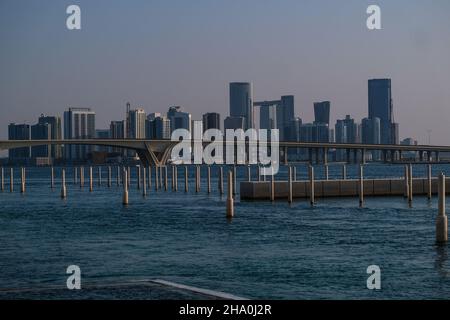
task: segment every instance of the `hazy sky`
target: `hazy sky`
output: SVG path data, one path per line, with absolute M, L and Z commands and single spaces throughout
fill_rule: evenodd
M 296 114 L 306 122 L 313 121 L 313 101 L 331 100 L 333 122 L 349 113 L 359 121 L 367 115 L 367 79 L 383 77 L 392 78 L 395 120 L 400 123 L 400 138 L 411 136 L 427 144 L 427 129 L 432 130 L 432 144 L 450 144 L 450 0 L 418 1 L 410 0 L 369 1 L 361 0 L 330 1 L 274 0 L 152 0 L 38 1 L 0 0 L 0 138 L 7 138 L 7 123 L 34 123 L 41 113 L 62 115 L 66 107 L 90 107 L 97 112 L 97 128 L 107 128 L 110 121 L 123 119 L 127 100 L 135 107 L 142 107 L 148 112 L 166 112 L 169 105 L 181 105 L 198 120 L 204 112 L 213 111 L 228 115 L 228 83 L 234 81 L 251 81 L 254 85 L 254 100 L 275 99 L 285 94 L 295 94 Z M 366 27 L 366 9 L 369 4 L 378 4 L 382 11 L 382 31 L 369 31 Z M 66 27 L 66 6 L 76 4 L 81 7 L 82 31 L 69 31 Z

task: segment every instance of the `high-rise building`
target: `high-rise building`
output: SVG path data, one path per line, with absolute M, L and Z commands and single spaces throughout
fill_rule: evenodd
M 216 129 L 220 130 L 221 129 L 220 120 L 220 114 L 216 113 L 207 113 L 203 115 L 203 130 L 205 131 L 209 129 Z
M 392 129 L 393 131 L 393 105 L 392 98 L 391 79 L 373 79 L 368 81 L 368 103 L 369 119 L 379 118 L 380 122 L 380 139 L 381 144 L 394 144 Z
M 38 123 L 31 126 L 31 140 L 52 140 L 52 126 L 48 123 L 44 122 L 42 123 Z M 37 162 L 50 164 L 52 156 L 51 151 L 51 145 L 44 145 L 38 146 L 31 147 L 31 157 L 36 160 L 37 158 L 46 159 L 42 161 L 37 161 Z
M 11 123 L 8 127 L 8 140 L 29 140 L 31 137 L 30 126 L 27 124 L 19 124 Z M 21 148 L 9 149 L 9 161 L 19 162 L 24 163 L 28 161 L 30 157 L 30 147 L 25 147 Z
M 294 96 L 290 95 L 282 96 L 280 100 L 264 101 L 254 103 L 254 107 L 260 107 L 260 129 L 279 129 L 279 137 L 281 141 L 289 141 L 294 138 L 289 137 L 291 123 L 295 119 L 294 112 Z
M 171 132 L 171 134 L 174 130 L 179 129 L 185 129 L 191 132 L 191 114 L 182 111 L 182 108 L 179 106 L 171 106 L 168 111 L 167 114 L 167 119 L 170 120 Z
M 252 95 L 252 84 L 247 82 L 234 82 L 229 85 L 230 112 L 230 117 L 234 118 L 243 117 L 244 119 L 244 129 L 254 128 L 253 96 Z
M 58 116 L 49 116 L 41 115 L 38 120 L 38 124 L 48 124 L 50 127 L 51 135 L 50 139 L 55 140 L 61 140 L 62 138 L 62 129 L 61 118 Z M 50 150 L 51 156 L 52 158 L 57 159 L 61 159 L 63 155 L 62 152 L 62 146 L 60 145 L 50 145 L 46 147 Z
M 171 126 L 170 121 L 167 117 L 159 115 L 154 114 L 147 116 L 146 129 L 146 135 L 148 139 L 163 140 L 171 138 Z
M 95 112 L 88 108 L 70 108 L 64 112 L 64 139 L 95 139 Z M 64 147 L 64 155 L 66 160 L 73 161 L 80 161 L 87 160 L 88 154 L 93 150 L 92 146 L 80 145 L 68 145 Z
M 316 102 L 314 103 L 314 107 L 315 123 L 329 125 L 330 121 L 330 101 L 325 101 L 321 102 Z
M 245 118 L 243 117 L 234 117 L 228 116 L 230 117 L 225 118 L 224 123 L 224 128 L 225 130 L 230 129 L 236 130 L 237 129 L 245 129 Z
M 381 122 L 379 118 L 375 117 L 376 118 L 366 118 L 362 119 L 361 126 L 361 137 L 362 143 L 367 144 L 381 144 Z M 380 152 L 375 150 L 371 152 L 372 154 L 372 160 L 380 160 Z
M 146 114 L 144 110 L 142 109 L 135 109 L 129 111 L 129 134 L 128 138 L 133 139 L 145 139 L 146 135 L 145 128 Z
M 277 127 L 280 132 L 280 140 L 282 141 L 286 140 L 287 141 L 291 139 L 288 135 L 289 131 L 289 125 L 291 121 L 295 119 L 294 112 L 294 95 L 289 95 L 287 96 L 282 96 L 279 104 L 277 105 L 276 110 L 277 110 L 276 115 Z
M 111 121 L 110 126 L 109 133 L 109 137 L 112 139 L 124 139 L 125 137 L 125 121 L 121 120 L 123 121 Z M 115 147 L 111 148 L 111 152 L 120 153 L 124 154 L 125 150 L 121 148 L 113 148 Z

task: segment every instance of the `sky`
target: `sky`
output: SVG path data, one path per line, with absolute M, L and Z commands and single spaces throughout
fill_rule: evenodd
M 432 130 L 431 143 L 450 146 L 450 0 L 397 0 L 382 1 L 350 0 L 124 0 L 67 1 L 63 0 L 0 0 L 0 139 L 7 139 L 7 126 L 10 122 L 34 124 L 40 114 L 61 115 L 69 107 L 91 107 L 96 113 L 97 129 L 108 128 L 110 120 L 124 120 L 126 101 L 149 112 L 166 112 L 170 105 L 180 105 L 197 119 L 205 112 L 219 112 L 224 120 L 229 111 L 228 82 L 247 81 L 253 83 L 254 100 L 273 100 L 287 94 L 295 95 L 295 113 L 306 122 L 313 121 L 313 101 L 331 100 L 331 124 L 349 114 L 358 121 L 367 116 L 367 80 L 374 78 L 391 78 L 395 121 L 400 124 L 400 138 L 413 137 L 421 143 L 428 143 L 428 130 Z M 67 30 L 66 25 L 66 8 L 73 3 L 81 7 L 81 30 Z M 377 4 L 381 9 L 382 30 L 367 30 L 367 6 Z

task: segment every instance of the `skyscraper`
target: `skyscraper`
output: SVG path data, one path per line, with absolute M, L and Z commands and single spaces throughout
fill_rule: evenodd
M 325 101 L 321 102 L 318 102 L 314 103 L 314 107 L 315 123 L 329 125 L 330 121 L 330 101 Z
M 221 127 L 220 122 L 220 114 L 216 113 L 207 113 L 203 115 L 203 130 L 205 131 L 209 129 L 216 129 L 220 130 Z
M 185 129 L 192 133 L 191 130 L 191 114 L 182 111 L 182 108 L 179 106 L 171 106 L 168 111 L 167 114 L 167 119 L 170 120 L 171 132 L 171 134 L 174 130 L 179 129 Z
M 129 134 L 128 138 L 133 139 L 145 139 L 145 128 L 146 114 L 144 110 L 142 109 L 135 109 L 129 111 Z
M 125 138 L 125 121 L 111 121 L 110 125 L 109 134 L 110 138 L 113 139 L 121 139 Z M 120 148 L 116 148 L 112 147 L 111 152 L 121 153 L 125 153 L 124 149 Z
M 224 128 L 225 130 L 230 129 L 236 130 L 237 129 L 244 129 L 245 127 L 245 118 L 243 117 L 234 117 L 228 116 L 230 117 L 225 118 L 224 123 Z
M 379 118 L 375 117 L 376 118 L 366 118 L 362 119 L 361 128 L 361 135 L 362 143 L 367 144 L 380 144 L 381 138 L 381 122 Z M 380 157 L 380 152 L 373 150 L 372 153 L 372 159 L 377 161 Z
M 70 108 L 64 112 L 64 139 L 95 139 L 95 112 L 88 108 Z M 88 159 L 88 153 L 92 151 L 92 146 L 78 145 L 68 145 L 64 147 L 64 153 L 65 159 L 72 161 L 82 161 Z
M 392 144 L 396 141 L 393 141 L 392 127 L 393 123 L 393 108 L 391 84 L 391 79 L 373 79 L 368 81 L 368 103 L 369 119 L 379 118 L 380 122 L 380 144 Z
M 235 118 L 240 117 L 244 117 L 244 129 L 254 128 L 253 96 L 252 95 L 252 84 L 245 82 L 234 82 L 229 85 L 230 111 L 230 117 Z
M 62 131 L 61 118 L 58 116 L 49 116 L 41 115 L 38 120 L 38 124 L 48 124 L 50 127 L 51 135 L 50 139 L 54 140 L 58 140 L 62 139 Z M 62 146 L 60 145 L 49 145 L 48 148 L 50 150 L 51 156 L 52 158 L 57 159 L 61 159 L 63 155 L 62 152 Z
M 52 126 L 48 123 L 44 122 L 42 123 L 38 123 L 31 126 L 31 140 L 48 140 L 52 139 Z M 51 155 L 52 148 L 51 150 L 51 145 L 43 145 L 41 146 L 37 146 L 31 147 L 31 157 L 36 160 L 38 158 L 47 159 L 42 161 L 36 161 L 42 163 L 51 164 L 51 160 L 52 154 Z
M 158 140 L 171 139 L 171 127 L 170 120 L 166 117 L 159 114 L 152 114 L 147 117 L 146 127 L 147 127 L 146 131 L 146 135 L 148 139 L 154 139 Z
M 280 135 L 280 140 L 285 141 L 292 139 L 289 136 L 289 126 L 291 121 L 294 120 L 294 95 L 289 95 L 287 96 L 282 96 L 279 104 L 277 105 L 276 110 L 277 110 L 276 115 L 277 128 L 279 129 Z
M 28 124 L 19 124 L 11 123 L 8 127 L 8 140 L 29 140 L 31 136 L 30 127 Z M 30 147 L 25 147 L 21 148 L 9 149 L 9 161 L 19 162 L 23 162 L 23 163 L 28 161 L 30 157 Z

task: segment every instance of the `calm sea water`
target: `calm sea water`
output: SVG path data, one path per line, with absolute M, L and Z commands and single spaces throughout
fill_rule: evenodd
M 9 184 L 0 197 L 0 298 L 22 297 L 10 289 L 35 289 L 56 286 L 65 287 L 67 266 L 75 264 L 81 267 L 82 286 L 97 283 L 108 285 L 110 289 L 103 289 L 101 298 L 116 297 L 115 284 L 144 279 L 162 279 L 250 298 L 273 299 L 450 299 L 450 276 L 449 247 L 435 245 L 435 220 L 438 200 L 415 196 L 412 209 L 402 197 L 382 198 L 366 198 L 365 207 L 360 209 L 356 198 L 319 199 L 314 209 L 304 200 L 297 200 L 290 206 L 286 201 L 268 202 L 241 202 L 236 198 L 235 217 L 232 221 L 225 220 L 225 200 L 217 191 L 217 168 L 212 169 L 212 194 L 206 194 L 206 171 L 202 172 L 202 191 L 196 195 L 194 185 L 194 171 L 190 171 L 190 191 L 184 192 L 184 170 L 179 170 L 179 192 L 149 190 L 146 198 L 137 190 L 135 178 L 130 189 L 130 205 L 124 208 L 121 203 L 122 187 L 106 188 L 106 170 L 103 170 L 103 186 L 94 185 L 94 193 L 73 184 L 72 169 L 67 172 L 68 199 L 64 201 L 59 198 L 59 182 L 60 168 L 56 168 L 56 190 L 50 190 L 50 168 L 27 168 L 27 194 L 20 195 L 17 168 L 15 192 L 9 194 Z M 403 166 L 368 165 L 365 170 L 366 177 L 396 177 L 403 174 Z M 44 290 L 24 297 L 41 298 L 96 297 L 83 290 L 75 293 L 68 290 L 49 292 Z M 378 265 L 381 269 L 382 290 L 374 291 L 366 289 L 368 265 Z M 153 298 L 175 297 L 139 294 L 131 289 L 124 297 Z M 340 177 L 341 167 L 331 165 L 330 178 Z M 450 166 L 433 166 L 433 173 L 450 172 Z M 414 166 L 414 176 L 425 176 L 425 166 Z M 298 165 L 298 178 L 306 178 L 306 166 Z M 239 180 L 245 180 L 246 168 L 238 168 Z M 357 166 L 349 166 L 349 176 L 356 176 Z M 277 179 L 286 179 L 286 170 L 284 166 Z M 323 173 L 323 168 L 317 166 L 316 173 L 318 179 Z

